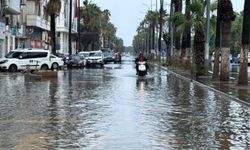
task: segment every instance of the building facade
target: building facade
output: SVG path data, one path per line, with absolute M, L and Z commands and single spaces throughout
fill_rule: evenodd
M 50 27 L 50 22 L 46 19 L 44 14 L 46 5 L 49 0 L 3 0 L 3 3 L 0 4 L 1 11 L 0 22 L 0 57 L 6 55 L 10 50 L 18 48 L 36 48 L 51 49 Z M 69 23 L 69 4 L 70 0 L 61 0 L 62 5 L 60 14 L 56 19 L 56 35 L 57 43 L 56 48 L 58 52 L 63 53 L 68 53 L 68 49 Z M 77 19 L 74 14 L 76 0 L 72 0 L 72 33 L 77 33 Z M 76 53 L 76 42 L 72 41 L 72 53 Z M 22 9 L 22 4 L 26 5 Z
M 69 28 L 69 20 L 70 8 L 69 10 L 70 4 L 70 0 L 61 0 L 61 11 L 59 15 L 56 20 L 56 28 L 57 50 L 60 53 L 68 53 L 69 47 L 68 48 Z M 72 34 L 77 33 L 77 17 L 75 13 L 75 11 L 77 8 L 77 0 L 72 0 L 72 21 L 71 19 L 72 28 L 71 32 Z M 75 53 L 76 53 L 76 41 L 72 41 L 72 54 Z
M 15 39 L 17 35 L 16 34 L 18 23 L 15 18 L 21 13 L 21 1 L 19 0 L 3 0 L 1 1 L 0 2 L 0 56 L 2 57 L 12 49 L 14 49 L 16 46 Z

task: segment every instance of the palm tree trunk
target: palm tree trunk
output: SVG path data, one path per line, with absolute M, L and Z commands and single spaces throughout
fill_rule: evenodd
M 160 12 L 159 24 L 160 28 L 159 29 L 159 36 L 158 41 L 159 55 L 159 59 L 161 59 L 161 48 L 162 34 L 163 19 L 163 0 L 161 0 L 160 3 L 160 9 L 159 14 Z
M 241 85 L 248 85 L 248 51 L 249 47 L 250 31 L 250 2 L 249 0 L 245 0 L 244 9 L 243 25 L 242 36 L 242 46 L 240 54 L 241 59 L 240 62 L 240 68 L 238 80 L 238 84 Z
M 194 70 L 195 68 L 194 73 L 195 77 L 200 76 L 205 74 L 205 67 L 204 69 L 205 62 L 204 58 L 205 48 L 205 39 L 204 30 L 203 32 L 202 27 L 198 27 L 200 28 L 197 28 L 195 32 L 194 49 L 194 61 L 195 65 Z
M 229 0 L 221 0 L 221 29 L 222 33 L 221 48 L 221 65 L 220 80 L 223 81 L 229 81 L 229 66 L 230 62 L 229 58 L 230 52 L 230 39 L 231 27 L 231 23 L 234 19 L 235 18 L 233 10 L 231 1 Z
M 187 38 L 187 34 L 184 30 L 183 36 L 182 34 L 182 39 L 181 54 L 181 62 L 182 66 L 185 66 L 186 58 L 185 59 L 186 51 L 186 46 L 187 40 L 186 42 Z
M 51 14 L 50 17 L 50 22 L 51 26 L 50 27 L 52 39 L 52 44 L 51 42 L 52 50 L 52 54 L 56 54 L 56 38 L 55 33 L 56 35 L 55 29 L 56 31 L 55 26 L 55 14 Z
M 175 28 L 174 34 L 175 32 L 175 43 L 176 55 L 176 59 L 179 60 L 180 60 L 181 50 L 181 36 L 180 32 L 179 32 L 175 29 L 177 29 L 177 25 Z M 181 12 L 182 10 L 182 0 L 175 0 L 175 12 Z
M 221 28 L 220 23 L 221 25 L 220 14 L 221 16 L 220 11 L 220 0 L 218 0 L 217 7 L 218 8 L 217 11 L 217 15 L 216 30 L 215 46 L 214 57 L 213 75 L 212 76 L 213 80 L 219 80 L 219 65 L 220 49 L 220 44 L 221 36 L 220 31 L 221 33 Z
M 191 54 L 191 27 L 186 26 L 183 34 L 182 41 L 182 48 L 181 55 L 182 61 L 182 65 L 186 67 L 184 68 L 190 69 L 191 67 L 190 52 Z M 190 4 L 190 0 L 186 0 L 185 15 L 186 19 L 189 20 L 191 19 L 190 12 L 188 9 L 188 8 Z
M 247 85 L 248 83 L 248 54 L 249 44 L 245 44 L 247 45 L 242 45 L 241 51 L 240 54 L 240 67 L 238 80 L 238 84 L 241 85 Z

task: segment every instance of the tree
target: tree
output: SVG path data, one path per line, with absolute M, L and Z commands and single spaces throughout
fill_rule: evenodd
M 195 33 L 194 38 L 194 48 L 193 55 L 194 63 L 192 68 L 192 72 L 195 77 L 197 76 L 204 75 L 205 73 L 205 62 L 204 58 L 205 52 L 205 43 L 204 26 L 204 15 L 203 17 L 205 10 L 205 4 L 203 0 L 192 0 L 192 3 L 191 3 L 189 8 L 192 14 L 191 20 L 190 20 Z
M 221 19 L 220 14 L 221 14 L 220 9 L 221 8 L 220 3 L 221 5 L 220 0 L 218 0 L 217 7 L 218 8 L 217 11 L 216 31 L 215 44 L 214 59 L 213 74 L 212 76 L 213 80 L 218 80 L 219 78 L 219 63 L 220 51 L 220 47 L 221 33 L 220 35 L 221 31 L 221 27 L 220 26 L 221 22 L 220 17 Z
M 84 4 L 84 8 L 81 13 L 81 18 L 82 18 L 84 23 L 83 30 L 83 40 L 82 40 L 84 52 L 85 51 L 91 46 L 91 49 L 95 49 L 99 48 L 99 38 L 101 31 L 101 26 L 102 12 L 100 8 L 95 4 L 88 0 L 86 0 L 82 3 Z
M 230 60 L 229 62 L 230 48 L 231 44 L 230 42 L 231 34 L 230 36 L 231 30 L 231 26 L 232 22 L 235 18 L 235 17 L 232 6 L 231 0 L 221 0 L 220 3 L 221 3 L 220 5 L 221 19 L 221 63 L 220 76 L 220 80 L 223 81 L 228 81 L 229 79 L 229 68 Z
M 161 48 L 162 34 L 163 19 L 164 8 L 163 7 L 164 3 L 163 2 L 165 1 L 161 0 L 160 1 L 160 9 L 159 14 L 160 12 L 159 21 L 159 36 L 158 41 L 159 55 L 159 59 L 161 57 L 161 53 L 159 52 L 161 52 Z
M 60 13 L 61 7 L 61 0 L 49 0 L 49 1 L 46 6 L 45 11 L 46 18 L 48 18 L 49 15 L 50 17 L 50 30 L 52 39 L 51 43 L 52 49 L 52 53 L 55 54 L 56 52 L 56 38 L 55 33 L 56 29 L 55 29 L 56 27 L 55 20 L 59 13 Z
M 244 9 L 243 25 L 242 36 L 242 45 L 240 55 L 241 58 L 240 63 L 240 68 L 238 82 L 239 85 L 247 85 L 248 83 L 248 75 L 247 71 L 248 65 L 248 51 L 249 47 L 250 31 L 250 2 L 249 0 L 245 0 Z
M 181 58 L 184 59 L 183 64 L 185 66 L 188 68 L 192 65 L 190 63 L 191 47 L 191 30 L 190 19 L 191 19 L 189 7 L 190 5 L 190 0 L 186 0 L 185 18 L 186 22 L 184 26 L 184 28 L 182 38 L 182 43 Z
M 180 55 L 181 43 L 180 38 L 181 40 L 181 36 L 180 31 L 179 33 L 176 29 L 178 28 L 176 27 L 180 25 L 178 20 L 178 16 L 173 22 L 174 22 L 174 27 L 175 25 L 174 31 L 174 35 L 175 35 L 174 39 L 175 47 L 175 56 L 176 58 L 174 59 L 179 59 Z M 182 12 L 182 0 L 173 0 L 174 6 L 174 10 L 175 12 L 173 13 L 177 14 L 176 13 L 180 15 Z

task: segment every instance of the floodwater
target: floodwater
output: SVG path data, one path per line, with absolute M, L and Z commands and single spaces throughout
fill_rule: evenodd
M 0 149 L 13 150 L 26 150 L 30 149 L 39 150 L 53 149 L 94 150 L 149 150 L 194 149 L 250 149 L 250 107 L 232 100 L 215 92 L 199 86 L 190 81 L 181 79 L 172 74 L 157 67 L 151 67 L 150 73 L 144 78 L 138 78 L 135 74 L 134 64 L 132 58 L 124 58 L 122 64 L 107 64 L 104 69 L 84 69 L 64 70 L 58 71 L 58 78 L 41 78 L 26 76 L 20 73 L 12 74 L 4 73 L 0 73 Z

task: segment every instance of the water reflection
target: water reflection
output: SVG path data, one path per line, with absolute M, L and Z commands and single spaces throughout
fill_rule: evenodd
M 5 76 L 0 78 L 0 95 L 5 98 L 0 100 L 0 149 L 82 149 L 87 150 L 98 149 L 118 150 L 141 149 L 145 150 L 186 149 L 249 149 L 250 140 L 250 119 L 249 108 L 228 98 L 188 81 L 176 78 L 176 76 L 158 68 L 151 68 L 150 74 L 144 78 L 138 78 L 135 74 L 133 61 L 125 60 L 122 64 L 122 68 L 117 65 L 109 64 L 110 69 L 89 69 L 65 71 L 59 71 L 57 79 L 44 80 L 38 81 L 27 81 L 23 75 L 18 75 L 14 77 Z

